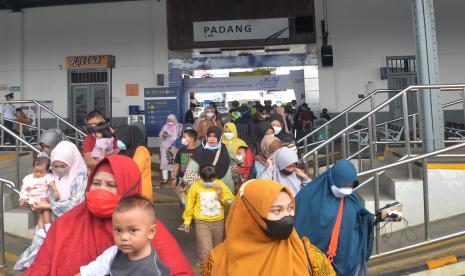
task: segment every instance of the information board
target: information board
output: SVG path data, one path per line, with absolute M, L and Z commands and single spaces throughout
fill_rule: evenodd
M 178 99 L 145 99 L 145 121 L 147 132 L 147 137 L 157 137 L 162 128 L 166 122 L 168 115 L 178 113 Z
M 159 87 L 155 88 L 145 88 L 144 91 L 144 97 L 148 98 L 153 97 L 177 97 L 178 95 L 177 91 L 178 89 L 174 87 L 163 87 L 157 88 Z

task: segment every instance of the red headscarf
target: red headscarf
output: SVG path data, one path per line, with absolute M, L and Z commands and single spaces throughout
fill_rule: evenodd
M 80 267 L 94 260 L 108 248 L 113 245 L 112 220 L 99 218 L 92 214 L 87 207 L 85 201 L 60 217 L 53 224 L 31 267 L 26 271 L 25 275 L 49 275 L 53 276 L 74 275 L 79 272 Z M 88 191 L 94 175 L 101 165 L 109 164 L 114 174 L 119 195 L 141 194 L 140 184 L 134 189 L 130 189 L 140 181 L 140 173 L 136 164 L 132 159 L 122 155 L 114 155 L 102 160 L 89 175 L 87 189 Z M 194 275 L 192 270 L 174 238 L 160 221 L 157 221 L 157 233 L 152 241 L 161 259 L 169 268 L 172 275 Z
M 249 178 L 251 166 L 253 165 L 254 161 L 254 156 L 252 150 L 249 148 L 247 148 L 246 153 L 246 157 L 243 162 L 243 163 L 237 166 L 238 172 L 242 175 L 244 175 L 244 182 L 248 180 Z

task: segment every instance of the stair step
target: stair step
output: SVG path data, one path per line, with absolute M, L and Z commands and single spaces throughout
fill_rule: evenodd
M 4 186 L 3 189 L 4 192 L 3 197 L 3 210 L 6 211 L 10 210 L 17 207 L 19 203 L 19 195 L 15 192 L 8 188 L 9 187 Z
M 5 232 L 17 236 L 27 238 L 32 238 L 34 233 L 34 229 L 36 224 L 36 217 L 34 213 L 26 206 L 22 206 L 4 212 L 4 220 Z

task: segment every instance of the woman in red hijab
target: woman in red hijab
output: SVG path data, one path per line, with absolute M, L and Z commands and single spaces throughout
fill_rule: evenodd
M 86 191 L 86 201 L 78 205 L 55 221 L 50 229 L 44 242 L 34 262 L 24 275 L 49 275 L 53 276 L 74 275 L 79 272 L 80 266 L 85 265 L 94 260 L 109 247 L 113 245 L 112 222 L 111 215 L 121 197 L 141 193 L 139 168 L 131 158 L 120 155 L 114 155 L 102 160 L 90 174 Z M 176 241 L 163 224 L 157 220 L 157 233 L 152 241 L 161 259 L 169 268 L 172 275 L 195 275 L 180 249 Z

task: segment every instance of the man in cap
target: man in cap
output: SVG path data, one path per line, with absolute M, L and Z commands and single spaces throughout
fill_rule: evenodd
M 16 120 L 15 111 L 15 106 L 10 103 L 8 103 L 3 105 L 3 112 L 4 122 L 3 120 L 4 126 L 13 131 L 14 131 L 13 124 L 13 122 L 7 120 Z M 5 137 L 4 142 L 8 142 L 12 145 L 15 144 L 15 140 L 12 136 L 5 132 L 4 132 Z M 6 101 L 10 101 L 14 99 L 14 94 L 12 93 L 8 93 L 10 94 L 5 95 Z

